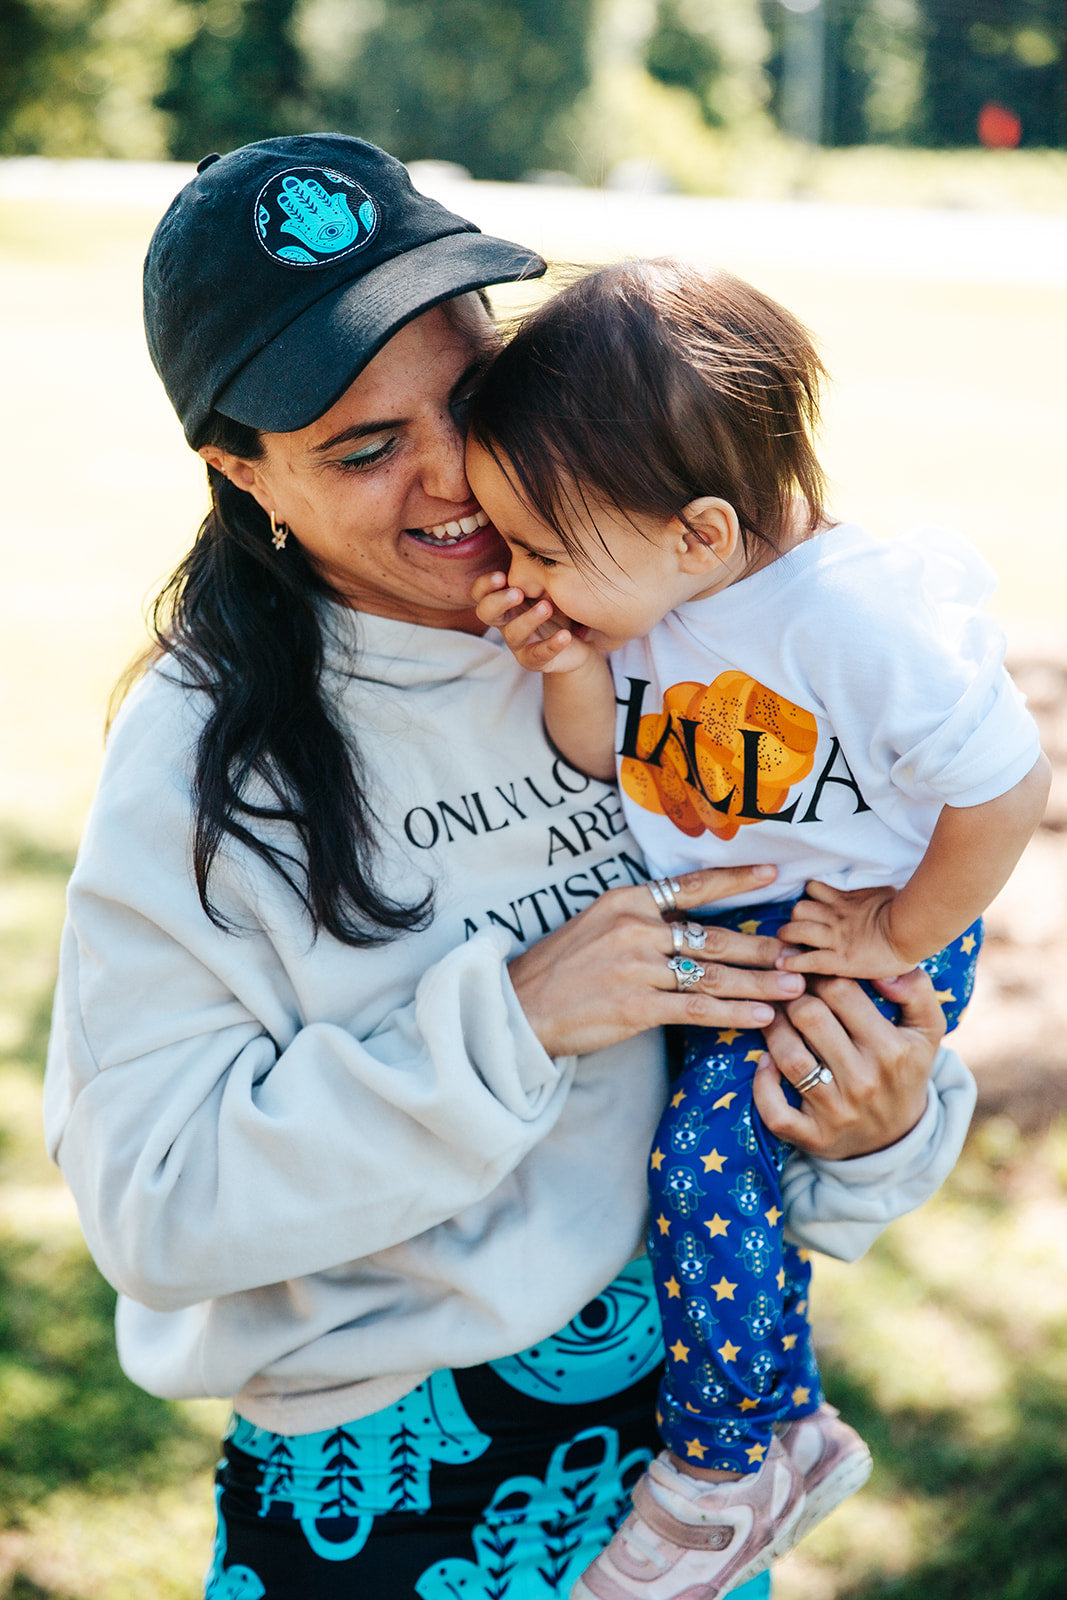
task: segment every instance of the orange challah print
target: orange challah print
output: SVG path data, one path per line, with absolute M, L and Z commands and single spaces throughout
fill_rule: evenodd
M 674 684 L 665 692 L 662 712 L 641 716 L 637 736 L 637 755 L 624 758 L 619 775 L 623 791 L 641 808 L 668 817 L 679 830 L 693 838 L 708 830 L 726 841 L 734 837 L 740 826 L 781 811 L 790 788 L 811 772 L 817 739 L 815 717 L 738 670 L 729 670 L 719 675 L 710 686 L 689 682 Z M 757 754 L 758 768 L 754 785 L 750 774 L 748 793 L 757 797 L 756 814 L 741 814 L 745 795 L 744 766 L 748 731 L 747 751 Z

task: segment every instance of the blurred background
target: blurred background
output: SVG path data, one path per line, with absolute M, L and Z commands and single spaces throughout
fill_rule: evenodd
M 797 311 L 814 330 L 834 379 L 823 443 L 837 510 L 886 536 L 926 520 L 951 524 L 971 537 L 1001 577 L 993 603 L 1058 774 L 1046 821 L 991 915 L 978 992 L 959 1039 L 980 1080 L 980 1104 L 964 1160 L 937 1199 L 893 1227 L 859 1266 L 819 1263 L 815 1311 L 831 1395 L 870 1438 L 877 1462 L 871 1483 L 777 1569 L 776 1600 L 1063 1600 L 1067 1585 L 1067 671 L 1067 6 L 1052 0 L 0 0 L 0 433 L 4 447 L 0 636 L 0 1598 L 67 1600 L 195 1600 L 209 1552 L 212 1468 L 225 1404 L 163 1405 L 130 1387 L 113 1360 L 112 1297 L 86 1256 L 71 1201 L 42 1153 L 39 1098 L 64 888 L 98 767 L 108 691 L 144 638 L 143 612 L 204 515 L 205 486 L 143 351 L 139 263 L 156 220 L 201 155 L 275 133 L 330 127 L 372 138 L 413 164 L 418 185 L 481 226 L 567 263 L 668 252 L 739 271 Z M 531 286 L 495 296 L 502 311 L 520 310 Z

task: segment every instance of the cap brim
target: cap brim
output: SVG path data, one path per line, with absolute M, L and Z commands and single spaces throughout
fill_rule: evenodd
M 459 232 L 427 242 L 349 281 L 308 308 L 245 365 L 214 400 L 215 409 L 234 420 L 266 432 L 291 432 L 309 425 L 332 406 L 393 334 L 416 316 L 447 299 L 488 285 L 542 276 L 547 265 L 538 254 L 515 244 L 476 232 Z

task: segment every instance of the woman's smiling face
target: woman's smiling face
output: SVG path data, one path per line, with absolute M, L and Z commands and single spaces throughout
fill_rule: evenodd
M 472 495 L 464 470 L 465 405 L 498 345 L 498 336 L 477 295 L 468 295 L 422 314 L 395 334 L 330 410 L 306 428 L 287 434 L 262 434 L 264 456 L 251 462 L 207 446 L 201 453 L 289 529 L 325 579 L 356 610 L 426 625 L 482 632 L 469 596 L 476 577 L 499 568 L 506 552 Z

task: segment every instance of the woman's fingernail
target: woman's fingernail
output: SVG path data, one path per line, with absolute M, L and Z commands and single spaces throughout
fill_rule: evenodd
M 795 994 L 801 993 L 805 986 L 805 980 L 801 974 L 781 973 L 780 987 L 784 993 Z
M 762 881 L 768 881 L 776 876 L 776 868 L 770 865 L 757 865 L 753 869 L 755 875 Z
M 772 1007 L 764 1005 L 758 1004 L 753 1007 L 753 1018 L 757 1025 L 762 1025 L 771 1022 L 774 1018 L 775 1013 Z

